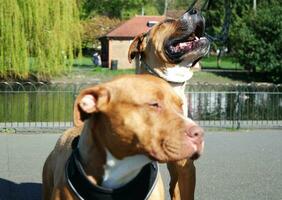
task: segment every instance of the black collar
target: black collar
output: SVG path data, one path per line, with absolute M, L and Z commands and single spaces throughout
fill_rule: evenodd
M 68 185 L 77 197 L 81 200 L 133 200 L 146 200 L 151 194 L 157 182 L 158 174 L 158 166 L 156 162 L 150 163 L 143 167 L 141 171 L 134 179 L 124 186 L 116 189 L 111 189 L 92 184 L 88 179 L 84 170 L 80 162 L 81 161 L 79 150 L 77 146 L 78 139 L 75 139 L 72 144 L 73 150 L 71 155 L 66 164 L 65 169 L 65 174 Z
M 154 75 L 158 77 L 163 79 L 155 70 L 144 61 L 140 61 L 144 64 L 144 67 L 146 70 L 148 72 L 152 75 Z

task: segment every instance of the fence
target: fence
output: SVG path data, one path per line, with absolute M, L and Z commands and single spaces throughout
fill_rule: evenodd
M 282 85 L 263 84 L 221 85 L 195 84 L 197 85 L 189 85 L 187 88 L 187 93 L 189 109 L 191 116 L 203 126 L 208 127 L 242 128 L 282 128 Z
M 282 128 L 282 85 L 257 84 L 239 85 L 220 85 L 194 84 L 187 86 L 186 91 L 189 108 L 189 115 L 203 127 L 248 128 Z M 73 104 L 75 97 L 79 90 L 90 83 L 77 85 L 75 84 L 48 84 L 40 82 L 34 83 L 29 82 L 25 83 L 12 82 L 14 83 L 0 82 L 0 129 L 19 129 L 23 128 L 30 129 L 42 128 L 47 129 L 64 129 L 72 126 L 72 114 Z

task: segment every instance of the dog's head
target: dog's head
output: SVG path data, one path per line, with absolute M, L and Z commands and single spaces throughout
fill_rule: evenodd
M 195 66 L 200 59 L 208 52 L 210 44 L 208 39 L 204 37 L 205 21 L 200 12 L 200 11 L 193 9 L 186 12 L 178 19 L 167 19 L 154 26 L 149 32 L 140 35 L 135 38 L 131 44 L 128 54 L 128 58 L 130 62 L 137 54 L 141 55 L 141 59 L 153 68 L 168 68 L 177 65 L 188 67 Z
M 77 126 L 87 125 L 90 130 L 94 130 L 92 134 L 99 134 L 98 138 L 102 141 L 103 145 L 117 158 L 121 159 L 130 155 L 144 154 L 154 160 L 164 162 L 178 160 L 185 158 L 190 158 L 194 159 L 198 157 L 202 151 L 203 146 L 202 131 L 193 121 L 189 121 L 182 115 L 182 101 L 167 82 L 150 75 L 127 75 L 107 83 L 84 89 L 79 95 L 76 100 L 74 108 L 74 121 Z

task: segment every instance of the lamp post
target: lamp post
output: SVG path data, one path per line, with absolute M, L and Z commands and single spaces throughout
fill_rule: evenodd
M 257 4 L 256 0 L 253 0 L 253 9 L 256 14 L 256 10 Z
M 166 16 L 168 5 L 168 0 L 165 0 L 164 11 L 163 15 Z

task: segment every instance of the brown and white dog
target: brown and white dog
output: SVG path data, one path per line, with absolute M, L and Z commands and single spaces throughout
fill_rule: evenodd
M 167 19 L 154 26 L 146 33 L 140 35 L 135 38 L 130 46 L 128 54 L 128 58 L 130 62 L 135 58 L 138 65 L 136 71 L 139 74 L 152 74 L 165 80 L 171 84 L 183 101 L 183 107 L 184 115 L 187 116 L 188 112 L 187 100 L 184 93 L 185 88 L 187 81 L 193 76 L 193 70 L 200 68 L 198 62 L 209 50 L 209 40 L 204 35 L 205 21 L 200 12 L 195 9 L 193 9 L 186 12 L 178 19 Z M 171 176 L 170 189 L 171 199 L 194 200 L 195 179 L 195 168 L 192 160 L 188 159 L 177 162 L 169 163 L 168 168 Z
M 184 117 L 182 109 L 182 100 L 167 82 L 159 78 L 149 75 L 126 75 L 112 81 L 84 89 L 80 93 L 76 99 L 74 107 L 74 121 L 75 127 L 68 130 L 59 138 L 54 149 L 47 158 L 43 170 L 43 200 L 56 200 L 91 199 L 100 200 L 118 199 L 127 200 L 138 199 L 165 200 L 164 190 L 156 162 L 172 162 L 186 158 L 197 158 L 203 150 L 202 129 L 191 120 Z M 80 136 L 79 141 L 76 136 Z

